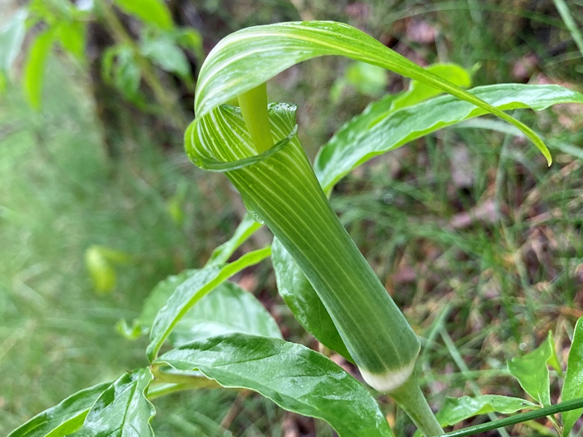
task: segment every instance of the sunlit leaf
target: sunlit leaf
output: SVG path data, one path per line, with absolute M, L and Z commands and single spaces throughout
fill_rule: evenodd
M 90 409 L 94 404 L 98 398 L 110 385 L 110 383 L 104 383 L 78 392 L 67 398 L 57 405 L 39 414 L 9 434 L 8 437 L 57 437 L 66 436 L 72 433 L 81 427 Z
M 231 334 L 192 342 L 162 355 L 156 363 L 162 364 L 166 363 L 181 371 L 199 370 L 225 387 L 241 387 L 256 391 L 270 399 L 283 408 L 304 415 L 322 419 L 331 424 L 341 437 L 387 437 L 392 435 L 387 423 L 376 402 L 364 387 L 344 370 L 322 355 L 303 346 L 278 339 L 240 334 Z
M 155 409 L 146 397 L 146 391 L 153 378 L 150 368 L 143 368 L 124 375 L 104 390 L 92 407 L 86 417 L 82 427 L 73 435 L 77 437 L 152 437 L 155 436 L 149 422 L 155 414 Z
M 567 371 L 562 391 L 562 402 L 579 398 L 583 398 L 583 317 L 578 320 L 573 335 L 573 340 L 569 354 Z M 563 436 L 568 437 L 571 430 L 576 422 L 583 413 L 583 408 L 562 413 L 563 421 L 564 425 Z
M 439 422 L 443 426 L 451 426 L 471 417 L 495 412 L 503 414 L 510 414 L 525 409 L 527 410 L 539 408 L 536 404 L 523 399 L 511 397 L 495 395 L 481 395 L 483 396 L 471 397 L 466 396 L 458 398 L 454 398 L 448 397 L 436 416 Z
M 396 97 L 390 96 L 372 104 L 361 114 L 346 124 L 323 146 L 314 162 L 314 169 L 325 191 L 329 191 L 338 181 L 352 170 L 370 159 L 442 128 L 453 125 L 467 119 L 485 114 L 484 110 L 450 96 L 436 97 L 394 112 L 393 107 Z M 542 110 L 559 103 L 583 103 L 583 95 L 557 85 L 534 85 L 504 84 L 472 88 L 469 92 L 492 105 L 504 110 L 511 109 L 529 108 L 535 110 Z
M 64 21 L 59 24 L 57 31 L 59 40 L 64 49 L 73 55 L 79 61 L 83 62 L 85 58 L 85 42 L 86 23 L 79 21 L 72 21 L 70 22 Z
M 259 229 L 262 225 L 253 219 L 249 214 L 245 214 L 243 219 L 230 239 L 216 248 L 212 253 L 208 262 L 208 264 L 221 264 L 227 262 L 236 249 L 242 245 L 255 231 Z
M 51 29 L 43 31 L 37 35 L 30 47 L 27 57 L 24 69 L 24 88 L 27 99 L 32 108 L 39 110 L 41 106 L 41 99 L 43 78 L 46 61 L 53 45 L 55 38 L 55 32 Z
M 136 17 L 146 23 L 169 31 L 173 26 L 173 22 L 171 14 L 168 8 L 163 0 L 114 0 L 114 4 L 120 8 L 125 13 Z
M 95 290 L 101 294 L 111 293 L 115 287 L 117 280 L 117 276 L 114 268 L 102 251 L 100 246 L 90 246 L 85 252 L 85 264 L 93 283 Z
M 150 330 L 150 343 L 147 348 L 148 358 L 152 361 L 156 356 L 165 339 L 169 336 L 171 332 L 176 325 L 192 307 L 196 303 L 216 287 L 230 277 L 248 266 L 259 263 L 271 254 L 271 247 L 247 253 L 232 263 L 224 265 L 220 264 L 207 266 L 200 270 L 179 285 L 167 301 L 166 305 L 159 310 Z
M 272 245 L 272 260 L 276 276 L 278 291 L 300 324 L 320 342 L 325 346 L 339 353 L 346 358 L 353 361 L 328 312 L 315 291 L 301 270 L 290 255 L 276 238 Z
M 547 406 L 551 405 L 550 394 L 550 382 L 548 364 L 554 354 L 553 348 L 554 344 L 551 331 L 544 342 L 538 348 L 522 357 L 516 357 L 509 361 L 508 366 L 509 373 L 517 379 L 524 390 L 527 393 L 540 404 L 543 406 Z

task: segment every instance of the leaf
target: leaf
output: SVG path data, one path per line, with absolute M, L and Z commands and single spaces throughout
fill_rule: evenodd
M 255 88 L 293 65 L 319 56 L 332 55 L 343 56 L 359 61 L 382 67 L 441 90 L 497 116 L 521 129 L 541 151 L 550 163 L 550 155 L 545 145 L 532 130 L 517 120 L 473 95 L 415 64 L 366 34 L 346 24 L 322 21 L 307 21 L 274 24 L 243 29 L 228 36 L 219 42 L 211 52 L 202 66 L 196 90 L 195 111 L 199 119 L 215 108 L 248 91 Z
M 100 246 L 90 246 L 85 252 L 85 263 L 86 267 L 89 272 L 92 281 L 96 292 L 100 294 L 108 294 L 114 290 L 117 280 L 117 276 L 115 270 L 101 250 Z
M 20 9 L 15 13 L 7 23 L 0 31 L 0 73 L 8 74 L 15 60 L 21 49 L 22 44 L 26 31 L 26 25 L 27 11 L 24 9 Z
M 166 363 L 179 370 L 186 371 L 199 370 L 225 387 L 241 387 L 256 391 L 270 399 L 283 408 L 300 414 L 325 420 L 343 437 L 367 437 L 392 435 L 387 423 L 376 402 L 364 387 L 344 370 L 322 355 L 303 346 L 278 339 L 241 334 L 230 334 L 192 342 L 161 356 L 156 363 L 161 364 Z
M 177 346 L 191 341 L 235 332 L 282 339 L 281 333 L 274 319 L 258 300 L 250 293 L 231 282 L 225 282 L 213 290 L 198 302 L 193 307 L 178 323 L 170 335 L 169 340 L 173 345 Z
M 108 49 L 104 52 L 102 64 L 102 75 L 106 83 L 112 84 L 129 100 L 136 103 L 140 103 L 139 89 L 141 81 L 141 71 L 136 59 L 132 48 L 125 45 L 119 45 Z
M 80 391 L 67 398 L 57 405 L 37 415 L 27 422 L 9 434 L 8 437 L 57 437 L 66 436 L 72 433 L 82 426 L 83 422 L 89 411 L 102 392 L 110 386 L 110 383 L 103 383 Z
M 260 262 L 271 254 L 271 248 L 267 247 L 259 250 L 247 253 L 232 263 L 224 265 L 209 265 L 198 271 L 184 282 L 179 285 L 168 300 L 165 306 L 161 308 L 156 317 L 150 331 L 150 343 L 147 348 L 147 355 L 150 361 L 154 360 L 163 342 L 170 334 L 172 330 L 193 305 L 217 286 L 233 275 L 247 267 Z
M 551 405 L 550 396 L 550 385 L 549 372 L 547 364 L 552 358 L 555 352 L 553 350 L 554 344 L 551 331 L 549 333 L 546 340 L 536 349 L 532 352 L 521 357 L 516 357 L 510 360 L 508 364 L 508 369 L 511 375 L 517 379 L 524 390 L 534 399 L 543 406 L 547 406 Z
M 278 291 L 298 322 L 320 342 L 325 346 L 337 352 L 352 362 L 352 359 L 329 314 L 315 291 L 301 270 L 290 255 L 276 238 L 272 244 L 272 260 L 276 276 Z
M 407 91 L 396 98 L 391 108 L 393 111 L 399 109 L 416 104 L 442 93 L 442 91 L 417 80 L 412 80 Z M 464 68 L 456 64 L 441 63 L 426 66 L 426 70 L 431 72 L 440 77 L 462 88 L 467 88 L 471 86 L 471 76 Z
M 24 69 L 24 87 L 26 98 L 33 109 L 39 110 L 41 106 L 42 80 L 44 72 L 45 64 L 53 44 L 55 36 L 53 29 L 49 29 L 39 33 L 33 42 L 29 50 Z
M 173 22 L 171 14 L 163 0 L 142 0 L 138 1 L 134 0 L 114 0 L 114 4 L 120 8 L 125 13 L 133 16 L 141 20 L 145 23 L 166 30 L 170 30 L 173 26 Z
M 191 73 L 190 66 L 186 57 L 182 51 L 171 38 L 163 34 L 159 34 L 149 36 L 141 41 L 140 46 L 140 53 L 164 70 L 176 74 L 182 78 L 187 79 L 191 77 Z
M 213 251 L 206 265 L 217 264 L 221 264 L 227 262 L 234 252 L 238 248 L 257 230 L 262 226 L 262 225 L 253 219 L 249 214 L 245 214 L 245 215 L 230 239 L 213 250 Z
M 377 66 L 362 62 L 355 62 L 348 67 L 345 75 L 347 83 L 351 85 L 362 94 L 369 95 L 375 97 L 381 96 L 384 92 L 388 82 L 387 73 L 385 69 Z
M 314 163 L 314 169 L 326 193 L 343 177 L 355 168 L 372 158 L 437 130 L 486 113 L 484 110 L 450 96 L 440 96 L 393 112 L 394 97 L 387 97 L 371 105 L 367 110 L 344 125 L 329 142 L 322 147 Z M 583 103 L 583 95 L 556 85 L 532 85 L 504 84 L 472 88 L 469 92 L 490 104 L 504 110 L 526 108 L 542 110 L 559 103 Z
M 175 40 L 177 44 L 184 48 L 193 52 L 200 60 L 204 60 L 204 53 L 202 41 L 202 38 L 199 32 L 194 29 L 190 28 L 180 28 L 175 30 L 174 35 Z
M 155 409 L 146 397 L 146 391 L 153 378 L 150 368 L 144 368 L 125 374 L 107 388 L 99 397 L 89 412 L 82 427 L 75 433 L 73 437 L 142 437 L 155 436 L 149 422 L 155 414 Z
M 57 30 L 59 40 L 63 48 L 81 62 L 83 62 L 85 58 L 85 39 L 86 23 L 79 21 L 63 21 L 59 23 Z
M 442 426 L 451 426 L 471 417 L 488 413 L 495 412 L 503 414 L 510 414 L 523 409 L 535 409 L 539 407 L 535 404 L 523 399 L 511 397 L 495 395 L 481 395 L 483 396 L 471 397 L 466 396 L 458 398 L 454 398 L 448 397 L 442 407 L 436 415 L 437 419 Z
M 562 391 L 562 400 L 563 402 L 579 398 L 583 398 L 583 317 L 578 320 L 575 328 L 572 343 L 568 359 L 568 365 L 565 379 Z M 579 409 L 561 413 L 564 425 L 563 436 L 568 437 L 571 430 L 576 422 L 583 413 L 583 409 Z

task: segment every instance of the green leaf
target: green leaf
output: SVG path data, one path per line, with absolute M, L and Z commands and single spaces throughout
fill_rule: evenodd
M 337 352 L 352 362 L 352 359 L 331 317 L 316 292 L 294 260 L 277 239 L 273 239 L 272 248 L 272 260 L 276 276 L 278 291 L 298 322 L 320 342 L 325 346 Z
M 129 100 L 136 103 L 140 103 L 141 99 L 139 93 L 139 89 L 141 81 L 141 71 L 136 59 L 132 48 L 126 45 L 119 45 L 108 49 L 104 52 L 102 64 L 102 74 L 104 81 L 113 85 Z
M 583 317 L 578 320 L 574 332 L 573 339 L 569 355 L 566 375 L 562 391 L 562 400 L 563 402 L 579 398 L 583 398 Z M 571 430 L 576 422 L 583 413 L 583 409 L 579 409 L 561 413 L 564 425 L 563 436 L 568 437 Z
M 100 246 L 90 246 L 85 252 L 85 263 L 87 270 L 88 270 L 96 292 L 100 294 L 108 294 L 114 290 L 117 280 L 117 276 L 115 270 L 101 250 Z
M 250 293 L 231 282 L 225 282 L 212 291 L 198 302 L 193 307 L 178 323 L 170 335 L 169 339 L 172 344 L 177 346 L 191 341 L 235 332 L 268 337 L 281 338 L 281 333 L 274 319 L 258 300 Z
M 146 396 L 146 391 L 153 378 L 150 368 L 144 368 L 125 374 L 107 388 L 99 397 L 90 410 L 81 429 L 75 433 L 73 437 L 126 437 L 130 436 L 141 437 L 155 436 L 149 422 L 155 414 L 155 409 Z
M 120 8 L 125 13 L 133 16 L 141 20 L 145 23 L 166 30 L 170 30 L 173 26 L 173 22 L 171 14 L 164 1 L 162 0 L 142 0 L 138 1 L 134 0 L 114 0 L 114 4 Z
M 153 323 L 150 333 L 150 343 L 147 348 L 147 355 L 150 361 L 154 360 L 160 348 L 175 326 L 194 304 L 220 284 L 236 273 L 251 265 L 259 263 L 271 254 L 271 248 L 267 247 L 259 250 L 247 253 L 232 263 L 224 265 L 209 265 L 198 271 L 184 282 L 179 285 L 168 300 L 165 306 L 160 309 Z
M 26 25 L 27 11 L 24 9 L 19 9 L 11 18 L 0 31 L 0 73 L 8 75 L 9 72 L 15 60 L 21 49 L 22 44 L 26 31 Z
M 522 130 L 541 151 L 550 163 L 550 155 L 545 145 L 532 130 L 512 117 L 471 94 L 415 64 L 366 34 L 346 24 L 320 21 L 283 23 L 247 28 L 234 33 L 221 40 L 208 56 L 201 70 L 196 90 L 195 111 L 198 117 L 203 117 L 215 108 L 248 91 L 255 88 L 286 69 L 296 64 L 319 56 L 332 55 L 342 56 L 382 67 L 441 90 L 468 102 L 509 122 Z
M 31 45 L 26 61 L 24 69 L 24 87 L 26 98 L 33 109 L 39 110 L 41 106 L 42 83 L 44 72 L 45 64 L 53 44 L 55 37 L 55 32 L 51 29 L 40 32 Z
M 81 62 L 84 62 L 85 58 L 85 41 L 86 23 L 79 21 L 64 21 L 58 24 L 57 31 L 59 40 L 63 48 Z
M 345 74 L 347 83 L 349 84 L 362 94 L 378 97 L 384 94 L 388 82 L 387 71 L 383 68 L 363 62 L 355 62 L 349 66 Z
M 262 226 L 262 225 L 253 219 L 249 214 L 245 214 L 243 219 L 230 239 L 216 248 L 212 253 L 208 262 L 207 265 L 216 264 L 225 264 L 235 251 L 239 247 L 257 230 Z
M 270 399 L 283 408 L 300 414 L 325 420 L 337 431 L 340 437 L 367 437 L 392 435 L 387 423 L 376 402 L 364 387 L 344 370 L 322 355 L 303 346 L 278 339 L 240 334 L 231 334 L 192 342 L 161 356 L 156 363 L 162 364 L 166 363 L 179 370 L 188 371 L 197 369 L 225 387 L 241 387 L 256 391 Z
M 397 97 L 389 96 L 372 104 L 364 112 L 347 123 L 323 146 L 314 162 L 314 169 L 322 185 L 327 193 L 343 177 L 355 168 L 372 158 L 437 130 L 486 113 L 487 112 L 473 105 L 450 96 L 440 96 L 397 111 L 392 110 Z M 559 103 L 583 103 L 583 95 L 556 85 L 535 85 L 503 84 L 473 88 L 469 92 L 490 104 L 504 110 L 527 108 L 535 110 L 542 110 Z
M 155 64 L 167 72 L 175 73 L 183 79 L 187 79 L 191 77 L 190 66 L 186 57 L 182 51 L 175 43 L 171 37 L 160 33 L 148 36 L 141 41 L 140 46 L 140 51 L 142 55 L 149 59 Z
M 543 406 L 547 406 L 551 405 L 550 394 L 550 383 L 548 365 L 554 354 L 554 344 L 551 331 L 549 333 L 546 340 L 536 349 L 532 352 L 522 357 L 516 357 L 510 360 L 508 367 L 510 374 L 516 378 L 524 390 L 534 399 Z
M 442 91 L 417 80 L 412 80 L 407 91 L 396 98 L 391 109 L 395 110 L 416 104 L 442 93 Z M 467 88 L 471 86 L 471 77 L 467 70 L 456 64 L 441 63 L 428 66 L 426 70 L 462 88 Z
M 539 407 L 535 404 L 523 399 L 511 397 L 495 395 L 481 395 L 483 396 L 471 397 L 466 396 L 458 398 L 454 398 L 448 397 L 442 407 L 436 415 L 437 419 L 442 426 L 451 426 L 471 417 L 495 412 L 503 414 L 510 414 L 525 409 L 535 409 Z
M 175 30 L 174 35 L 175 40 L 177 44 L 184 48 L 193 52 L 200 60 L 204 59 L 204 53 L 202 41 L 202 38 L 199 32 L 191 28 L 180 28 Z
M 67 398 L 57 405 L 39 414 L 9 434 L 8 437 L 57 437 L 66 436 L 72 433 L 81 427 L 90 409 L 98 398 L 110 385 L 110 383 L 103 383 L 80 391 Z

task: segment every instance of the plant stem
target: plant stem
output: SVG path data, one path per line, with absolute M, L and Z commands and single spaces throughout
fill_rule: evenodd
M 445 437 L 461 437 L 483 433 L 495 429 L 549 416 L 562 412 L 583 408 L 583 398 L 573 400 L 546 407 L 536 410 L 518 414 L 505 418 L 494 421 L 488 422 L 482 424 L 461 429 L 444 434 Z
M 440 436 L 445 434 L 437 421 L 424 396 L 419 386 L 416 376 L 412 375 L 406 382 L 395 390 L 390 392 L 389 394 L 411 419 L 423 435 L 427 437 Z
M 267 108 L 267 90 L 266 82 L 249 91 L 238 96 L 238 99 L 242 114 L 258 154 L 262 153 L 270 149 L 273 145 L 273 138 L 271 133 L 268 113 Z

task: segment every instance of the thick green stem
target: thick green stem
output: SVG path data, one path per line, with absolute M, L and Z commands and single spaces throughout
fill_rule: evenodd
M 242 114 L 258 154 L 262 153 L 270 149 L 274 145 L 271 131 L 267 107 L 268 103 L 267 98 L 267 90 L 266 82 L 249 91 L 238 96 L 238 99 Z
M 440 436 L 445 434 L 440 425 L 437 421 L 424 396 L 420 388 L 416 377 L 413 375 L 402 385 L 389 394 L 408 415 L 423 435 L 427 437 Z

